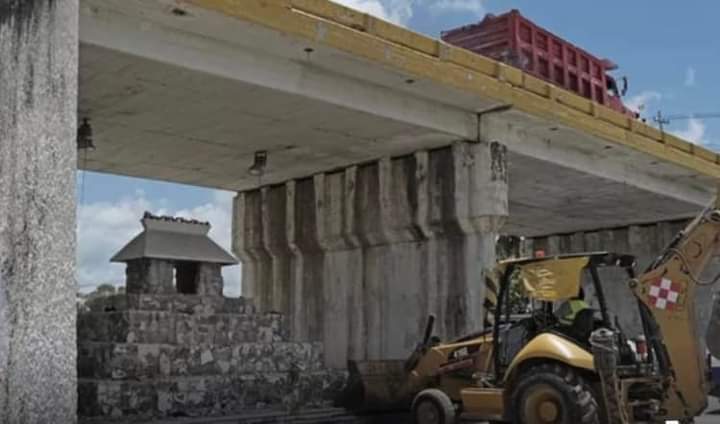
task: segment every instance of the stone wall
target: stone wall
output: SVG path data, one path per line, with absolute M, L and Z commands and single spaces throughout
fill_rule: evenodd
M 230 413 L 248 409 L 275 407 L 286 408 L 326 406 L 345 380 L 343 374 L 324 371 L 322 346 L 317 343 L 288 342 L 286 325 L 282 316 L 276 313 L 257 314 L 250 301 L 214 296 L 125 294 L 115 296 L 93 304 L 90 309 L 79 313 L 78 338 L 79 414 L 86 417 L 99 416 L 186 416 Z
M 75 334 L 75 189 L 78 61 L 78 0 L 2 0 L 0 4 L 0 423 L 16 424 L 74 423 L 76 419 Z
M 505 149 L 501 144 L 459 142 L 449 147 L 396 158 L 388 158 L 275 186 L 239 193 L 234 204 L 233 250 L 243 263 L 243 293 L 254 298 L 262 310 L 281 312 L 288 315 L 292 340 L 325 342 L 327 366 L 344 369 L 347 359 L 405 359 L 420 339 L 428 314 L 436 314 L 436 333 L 443 337 L 453 337 L 482 327 L 484 288 L 483 267 L 495 265 L 495 238 L 507 214 L 507 175 Z

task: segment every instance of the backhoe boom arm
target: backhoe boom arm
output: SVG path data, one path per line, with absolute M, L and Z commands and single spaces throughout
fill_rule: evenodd
M 665 419 L 682 419 L 694 417 L 704 410 L 707 404 L 708 385 L 706 363 L 696 330 L 695 295 L 698 285 L 711 284 L 715 281 L 700 282 L 700 277 L 709 261 L 718 249 L 720 238 L 720 208 L 716 203 L 707 208 L 682 231 L 647 270 L 636 279 L 631 281 L 631 286 L 645 312 L 645 318 L 654 321 L 645 326 L 660 334 L 650 334 L 651 338 L 656 340 L 655 349 L 659 365 L 669 367 L 659 371 L 667 376 L 668 385 L 661 411 Z

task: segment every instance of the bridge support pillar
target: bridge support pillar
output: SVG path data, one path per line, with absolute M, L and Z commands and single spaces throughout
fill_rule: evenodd
M 271 187 L 239 193 L 234 204 L 234 250 L 243 262 L 243 293 L 254 297 L 261 309 L 285 312 L 291 321 L 292 335 L 297 340 L 325 341 L 326 362 L 329 366 L 343 368 L 347 359 L 397 359 L 406 357 L 420 339 L 426 316 L 431 313 L 437 316 L 437 335 L 452 337 L 482 327 L 484 294 L 483 267 L 495 263 L 495 240 L 508 212 L 506 148 L 498 143 L 473 143 L 459 142 L 449 147 L 392 159 L 388 158 Z
M 0 163 L 0 423 L 76 423 L 77 398 L 76 375 L 75 196 L 78 35 L 78 0 L 12 0 L 0 2 Z

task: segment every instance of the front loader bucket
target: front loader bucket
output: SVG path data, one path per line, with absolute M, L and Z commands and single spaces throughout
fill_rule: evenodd
M 411 401 L 411 393 L 409 393 L 408 374 L 405 370 L 405 360 L 379 360 L 377 361 L 348 361 L 348 367 L 349 375 L 347 384 L 337 402 L 339 406 L 355 411 L 369 412 L 374 411 L 384 411 L 408 409 Z

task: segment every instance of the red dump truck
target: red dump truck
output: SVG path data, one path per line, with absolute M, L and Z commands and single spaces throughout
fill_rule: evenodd
M 617 69 L 617 65 L 607 59 L 601 59 L 577 47 L 571 43 L 538 26 L 520 14 L 518 10 L 514 10 L 497 16 L 490 14 L 478 23 L 442 32 L 442 39 L 449 44 L 464 48 L 521 69 L 527 73 L 578 94 L 626 115 L 637 118 L 637 113 L 625 107 L 621 99 L 627 89 L 627 79 L 622 77 L 622 88 L 608 72 Z

